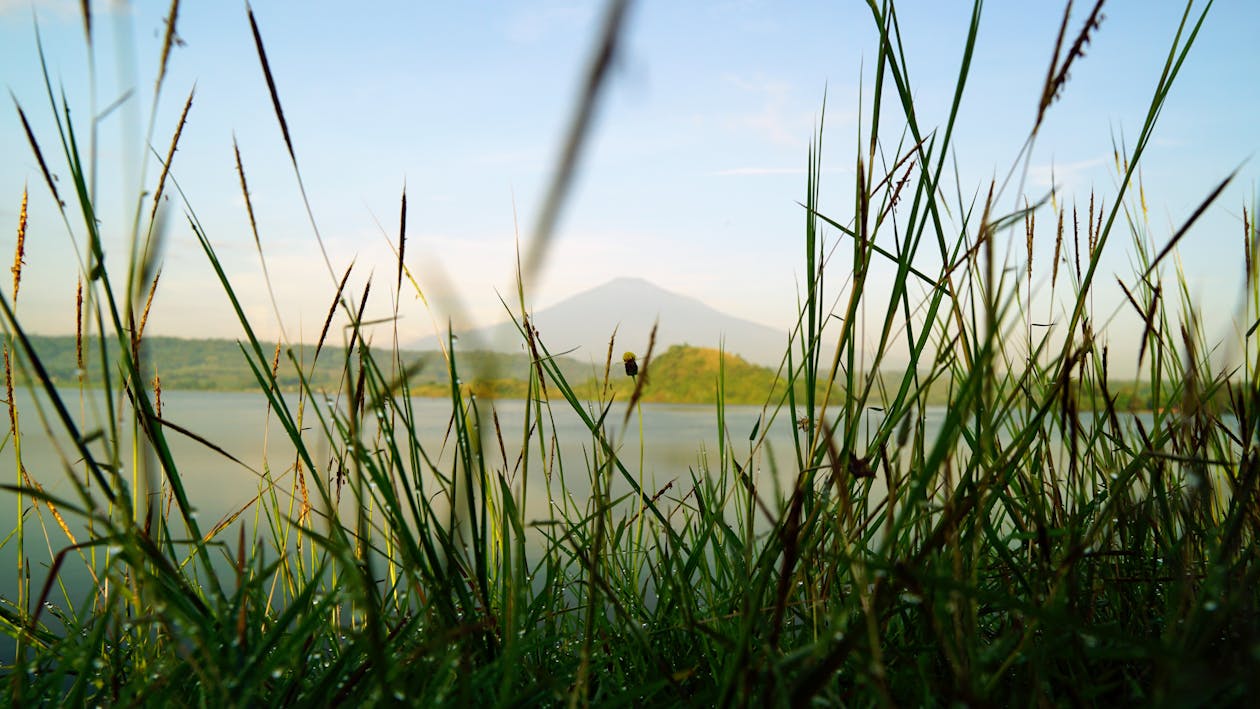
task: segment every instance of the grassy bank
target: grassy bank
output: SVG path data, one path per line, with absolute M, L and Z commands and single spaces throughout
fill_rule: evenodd
M 1028 208 L 1008 213 L 989 184 L 970 202 L 962 185 L 944 187 L 954 159 L 950 142 L 979 28 L 981 3 L 957 60 L 962 68 L 947 121 L 933 130 L 920 126 L 891 2 L 869 3 L 881 47 L 866 72 L 875 98 L 851 143 L 857 187 L 845 218 L 819 212 L 821 132 L 813 138 L 803 207 L 801 312 L 779 369 L 754 392 L 736 360 L 678 351 L 679 365 L 716 373 L 711 386 L 717 447 L 659 490 L 643 486 L 640 405 L 671 352 L 637 352 L 638 373 L 628 377 L 618 347 L 590 387 L 572 379 L 530 325 L 523 285 L 509 304 L 529 360 L 521 420 L 500 420 L 491 391 L 473 392 L 462 381 L 499 379 L 498 364 L 465 360 L 454 340 L 442 365 L 453 412 L 443 446 L 422 446 L 410 398 L 427 386 L 401 352 L 369 346 L 361 328 L 366 301 L 411 283 L 404 262 L 361 294 L 330 288 L 326 306 L 352 323 L 341 346 L 323 333 L 310 351 L 261 342 L 195 209 L 165 171 L 137 194 L 132 252 L 106 265 L 81 133 L 49 86 L 58 130 L 28 140 L 62 206 L 67 235 L 82 247 L 78 385 L 104 391 L 103 411 L 58 387 L 17 306 L 24 224 L 20 225 L 13 292 L 2 293 L 13 479 L 3 486 L 19 518 L 0 549 L 18 590 L 0 601 L 0 625 L 9 641 L 2 680 L 11 703 L 193 705 L 660 705 L 1241 703 L 1260 690 L 1260 514 L 1260 350 L 1253 330 L 1239 337 L 1240 364 L 1216 364 L 1183 278 L 1169 257 L 1203 209 L 1158 239 L 1139 204 L 1138 166 L 1204 12 L 1188 12 L 1151 97 L 1149 119 L 1119 160 L 1116 192 L 1086 207 L 1028 198 Z M 255 502 L 221 526 L 200 521 L 170 446 L 143 325 L 156 278 L 156 200 L 172 190 L 241 325 L 240 358 L 296 452 L 291 458 L 250 461 L 261 473 Z M 1155 411 L 1137 418 L 1120 398 L 1092 299 L 1103 254 L 1131 241 L 1136 269 L 1120 281 L 1143 322 L 1141 367 Z M 1096 27 L 1094 16 L 1059 37 L 1029 142 Z M 21 443 L 48 425 L 71 440 L 59 470 L 26 470 Z M 998 248 L 1014 230 L 1020 243 L 1054 239 L 1055 263 L 1006 269 Z M 1240 241 L 1247 273 L 1241 321 L 1260 317 L 1256 227 L 1248 219 Z M 1033 328 L 1026 288 L 1047 276 L 1061 309 L 1054 328 Z M 765 433 L 776 420 L 793 430 L 794 468 L 768 471 Z M 583 457 L 562 456 L 554 421 L 562 408 L 584 421 Z M 765 410 L 752 430 L 730 430 L 724 406 L 748 396 Z M 568 145 L 579 153 L 602 73 L 595 71 Z M 48 403 L 35 412 L 14 409 L 13 381 L 44 391 Z M 893 268 L 891 293 L 877 299 L 868 279 L 875 264 Z M 940 397 L 948 404 L 940 431 L 927 435 L 922 412 Z M 70 566 L 89 570 L 89 589 L 60 583 Z M 562 201 L 567 183 L 562 166 L 547 203 Z M 861 375 L 909 359 L 900 376 Z M 545 480 L 545 514 L 526 493 Z M 271 81 L 261 32 L 254 27 L 261 69 Z M 575 500 L 565 481 L 580 481 L 593 495 Z M 872 407 L 883 413 L 874 433 L 862 433 Z M 600 50 L 616 38 L 616 3 Z M 50 480 L 69 480 L 69 493 L 49 494 Z M 180 137 L 176 129 L 162 164 L 169 167 Z M 405 254 L 405 205 L 396 250 Z

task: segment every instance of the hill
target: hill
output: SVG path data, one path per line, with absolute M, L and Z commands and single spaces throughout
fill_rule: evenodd
M 167 337 L 150 337 L 145 339 L 151 365 L 159 376 L 164 389 L 240 391 L 256 388 L 257 383 L 236 341 L 224 339 L 190 339 Z M 31 336 L 30 341 L 55 384 L 68 387 L 76 385 L 78 365 L 75 338 L 71 336 Z M 523 380 L 528 377 L 530 359 L 527 355 L 483 352 L 460 352 L 459 359 L 461 369 L 497 379 Z M 440 352 L 416 352 L 402 351 L 402 361 L 413 367 L 411 382 L 418 395 L 446 395 L 449 386 L 446 365 Z M 320 356 L 319 366 L 311 373 L 309 365 L 314 355 L 314 345 L 298 345 L 292 348 L 293 357 L 302 363 L 314 389 L 336 389 L 341 381 L 344 361 L 337 347 L 325 347 Z M 298 388 L 299 380 L 286 354 L 282 354 L 278 377 L 282 390 L 293 391 Z M 591 368 L 571 359 L 556 358 L 566 376 L 579 380 L 590 376 Z M 84 352 L 85 364 L 93 380 L 99 380 L 99 349 Z M 275 342 L 261 342 L 263 349 L 270 354 L 275 350 Z M 117 373 L 117 367 L 112 351 L 110 357 L 111 376 Z
M 728 404 L 763 404 L 772 391 L 783 392 L 784 382 L 769 368 L 754 364 L 737 355 L 708 348 L 674 345 L 652 359 L 647 370 L 648 379 L 641 394 L 642 400 L 649 402 L 676 403 L 714 403 L 720 374 L 724 383 L 725 399 Z M 610 377 L 609 386 L 616 394 L 617 400 L 627 401 L 630 397 L 636 384 L 635 380 L 625 375 L 619 362 Z M 578 392 L 588 398 L 595 398 L 602 383 L 591 379 Z M 723 357 L 725 361 L 724 373 L 722 365 Z
M 237 343 L 231 340 L 154 337 L 146 339 L 150 360 L 165 389 L 239 391 L 258 387 Z M 712 403 L 718 374 L 719 352 L 711 349 L 676 346 L 652 359 L 651 382 L 643 398 L 648 401 L 687 403 Z M 472 390 L 507 399 L 527 396 L 530 358 L 523 354 L 472 351 L 458 353 L 459 367 Z M 727 353 L 725 377 L 728 403 L 762 403 L 776 380 L 773 371 Z M 31 336 L 31 342 L 56 385 L 70 388 L 78 382 L 75 338 L 69 336 Z M 411 381 L 413 393 L 420 396 L 448 396 L 449 378 L 441 353 L 402 351 L 402 360 L 414 367 Z M 594 398 L 602 385 L 603 363 L 595 366 L 566 357 L 556 357 L 563 374 L 582 395 Z M 341 385 L 344 362 L 338 349 L 325 348 L 313 373 L 304 367 L 314 389 L 333 390 Z M 620 397 L 629 397 L 635 382 L 625 376 L 619 362 L 614 363 L 610 384 Z M 284 354 L 277 374 L 282 390 L 295 391 L 300 382 Z M 313 345 L 297 345 L 291 349 L 297 361 L 309 363 L 315 354 Z M 93 380 L 99 380 L 99 351 L 84 353 Z M 261 343 L 267 352 L 275 351 L 275 343 Z M 118 370 L 111 355 L 111 375 Z

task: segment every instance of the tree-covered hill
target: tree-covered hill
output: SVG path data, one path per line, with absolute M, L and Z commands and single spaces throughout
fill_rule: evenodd
M 238 391 L 258 386 L 237 342 L 223 339 L 193 339 L 153 337 L 145 339 L 150 366 L 165 389 Z M 650 382 L 643 393 L 646 401 L 685 403 L 712 403 L 719 370 L 719 351 L 679 344 L 652 359 Z M 475 351 L 457 353 L 460 376 L 478 392 L 509 399 L 527 396 L 530 359 L 527 355 Z M 337 389 L 344 378 L 345 357 L 339 348 L 325 346 L 313 370 L 314 346 L 298 345 L 282 351 L 277 371 L 281 389 L 296 390 L 299 384 L 293 360 L 299 362 L 314 389 Z M 782 385 L 771 369 L 749 363 L 736 355 L 726 354 L 725 381 L 727 403 L 763 403 L 772 387 Z M 43 365 L 58 386 L 72 387 L 78 383 L 80 370 L 75 338 L 68 336 L 31 336 L 31 341 Z M 412 390 L 419 396 L 443 396 L 449 394 L 448 368 L 440 352 L 403 351 L 400 358 L 410 369 Z M 581 394 L 593 396 L 603 384 L 603 366 L 583 363 L 572 357 L 556 357 L 562 372 Z M 625 373 L 619 360 L 613 363 L 609 383 L 623 400 L 631 394 L 635 383 Z M 100 350 L 85 350 L 83 367 L 90 382 L 100 382 Z M 111 376 L 117 375 L 118 366 L 111 351 L 109 364 Z M 275 351 L 275 343 L 260 343 L 268 353 Z M 21 383 L 23 371 L 19 366 L 15 380 Z
M 785 379 L 770 368 L 750 363 L 738 355 L 688 345 L 674 345 L 650 359 L 642 401 L 670 403 L 714 403 L 720 374 L 727 404 L 761 404 L 784 393 Z M 237 342 L 224 339 L 195 339 L 146 337 L 147 356 L 164 389 L 238 391 L 258 387 Z M 459 377 L 478 395 L 522 399 L 528 395 L 528 379 L 531 362 L 526 353 L 458 352 Z M 293 361 L 299 362 L 314 390 L 338 390 L 345 378 L 344 350 L 326 346 L 312 369 L 313 345 L 297 345 L 282 351 L 277 371 L 281 389 L 295 392 L 300 384 Z M 565 377 L 579 395 L 595 401 L 602 389 L 622 402 L 629 399 L 637 382 L 625 375 L 619 356 L 614 356 L 605 385 L 603 363 L 596 364 L 561 355 L 555 359 Z M 440 352 L 401 351 L 401 361 L 409 368 L 411 391 L 418 396 L 449 396 L 450 388 L 447 363 Z M 33 336 L 29 337 L 43 365 L 58 386 L 77 386 L 79 366 L 75 339 L 70 336 Z M 1165 392 L 1158 407 L 1148 384 L 1118 381 L 1106 392 L 1118 412 L 1178 407 L 1180 392 Z M 1104 394 L 1087 387 L 1074 392 L 1081 410 L 1106 409 Z M 83 352 L 89 385 L 100 385 L 101 352 L 97 349 Z M 948 376 L 932 385 L 926 405 L 942 405 L 948 400 Z M 882 373 L 883 391 L 894 392 L 901 373 Z M 29 371 L 18 358 L 13 381 L 20 385 Z M 109 353 L 111 377 L 119 374 L 113 352 Z M 275 343 L 260 343 L 269 354 L 275 351 Z M 385 363 L 385 350 L 379 350 L 377 363 Z M 1213 400 L 1224 400 L 1227 394 L 1222 388 Z M 832 396 L 842 395 L 841 381 Z

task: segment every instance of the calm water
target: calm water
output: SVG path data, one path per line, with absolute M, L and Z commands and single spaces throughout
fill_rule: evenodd
M 243 464 L 235 463 L 210 447 L 168 428 L 166 434 L 185 487 L 203 527 L 249 502 L 259 491 L 262 472 L 268 470 L 288 489 L 295 450 L 274 416 L 268 416 L 265 398 L 254 392 L 164 392 L 162 417 L 226 451 Z M 716 469 L 717 421 L 713 406 L 646 404 L 642 406 L 644 486 L 662 485 L 676 478 L 688 479 L 706 457 Z M 51 494 L 79 501 L 68 474 L 83 478 L 84 468 L 65 434 L 48 436 L 30 391 L 15 392 L 20 419 L 23 464 L 29 475 Z M 525 402 L 509 400 L 493 402 L 505 446 L 501 452 L 490 409 L 480 406 L 487 469 L 505 471 L 518 489 L 522 478 L 518 464 Z M 596 444 L 577 415 L 560 404 L 553 406 L 555 436 L 560 442 L 569 493 L 577 497 L 588 495 L 586 464 Z M 451 403 L 441 399 L 414 399 L 416 438 L 441 470 L 449 474 L 454 456 L 451 442 L 444 444 L 451 418 Z M 607 418 L 611 439 L 621 441 L 618 455 L 627 469 L 639 474 L 639 418 L 631 416 L 626 434 L 619 436 L 625 408 L 617 405 Z M 727 427 L 736 449 L 747 455 L 750 434 L 762 413 L 760 407 L 727 407 Z M 91 391 L 81 405 L 78 391 L 66 393 L 66 403 L 78 418 L 86 411 L 84 431 L 103 430 L 103 399 Z M 304 434 L 317 463 L 329 465 L 329 448 L 308 401 Z M 774 424 L 770 444 L 786 466 L 792 457 L 791 440 L 784 425 Z M 11 484 L 17 480 L 14 447 L 9 439 L 0 451 L 0 481 Z M 7 530 L 15 523 L 16 503 L 8 493 L 0 493 L 0 525 Z M 534 493 L 534 477 L 544 493 L 540 458 L 533 458 L 529 493 Z M 104 447 L 98 440 L 91 448 L 103 457 Z M 122 461 L 130 484 L 131 461 Z M 44 414 L 52 418 L 51 408 L 43 401 Z M 530 443 L 536 455 L 539 447 L 537 437 Z M 296 397 L 289 401 L 296 411 Z M 763 454 L 755 462 L 765 464 Z M 368 436 L 369 450 L 375 442 Z
M 277 480 L 276 491 L 284 505 L 293 488 L 294 447 L 258 392 L 164 392 L 162 418 L 190 431 L 238 459 L 238 464 L 204 444 L 170 429 L 166 433 L 185 488 L 203 533 L 226 516 L 245 509 L 240 519 L 253 528 L 257 506 L 251 503 L 263 488 L 265 470 Z M 618 457 L 650 495 L 672 482 L 674 486 L 660 498 L 666 508 L 690 490 L 692 477 L 703 478 L 706 471 L 719 469 L 717 417 L 713 405 L 642 405 L 642 466 L 638 415 L 632 415 L 623 433 L 625 405 L 617 404 L 606 418 L 611 440 L 619 442 Z M 560 466 L 548 484 L 537 436 L 532 440 L 528 480 L 519 465 L 525 402 L 508 400 L 493 402 L 504 442 L 500 450 L 491 410 L 480 406 L 487 470 L 504 473 L 518 497 L 524 493 L 526 523 L 550 517 L 549 500 L 584 510 L 590 494 L 589 461 L 598 447 L 579 417 L 562 402 L 553 404 L 553 419 L 544 424 L 560 443 Z M 38 400 L 27 390 L 14 392 L 20 422 L 22 462 L 29 476 L 51 495 L 82 505 L 70 476 L 83 480 L 85 469 L 42 395 Z M 760 407 L 727 407 L 728 447 L 733 447 L 742 465 L 752 462 L 751 470 L 763 494 L 773 495 L 773 469 L 788 485 L 795 474 L 795 454 L 787 416 L 769 426 L 757 423 L 763 413 Z M 414 399 L 416 436 L 437 467 L 449 476 L 454 466 L 453 444 L 445 442 L 451 419 L 451 402 L 440 399 Z M 26 552 L 32 563 L 32 592 L 37 594 L 54 554 L 71 543 L 43 506 L 36 514 L 26 502 Z M 64 400 L 85 433 L 107 429 L 104 401 L 99 392 L 80 393 L 66 390 Z M 303 433 L 325 479 L 334 468 L 328 444 L 308 403 Z M 0 550 L 0 596 L 16 596 L 14 538 Z M 0 483 L 17 483 L 16 452 L 10 437 L 0 451 Z M 15 526 L 18 507 L 15 495 L 0 491 L 0 529 L 5 534 Z M 82 563 L 72 558 L 61 573 L 67 583 L 76 586 L 88 580 Z M 85 539 L 85 522 L 68 510 L 62 513 L 79 542 Z M 749 439 L 754 427 L 769 432 L 767 444 L 752 455 Z M 615 474 L 611 491 L 615 497 L 631 490 L 620 474 Z M 343 515 L 354 512 L 348 491 L 340 504 Z M 124 458 L 121 467 L 130 486 L 132 460 Z M 106 453 L 99 439 L 90 446 L 100 461 Z M 437 490 L 431 471 L 424 475 L 428 491 Z M 41 410 L 55 433 L 50 436 L 40 416 Z M 122 431 L 124 440 L 131 440 L 129 429 Z
M 162 418 L 195 433 L 240 460 L 236 463 L 206 445 L 169 429 L 167 434 L 181 477 L 203 533 L 230 514 L 245 510 L 239 519 L 251 528 L 256 524 L 254 499 L 265 487 L 263 473 L 272 475 L 283 507 L 293 489 L 294 448 L 258 392 L 164 392 Z M 543 473 L 543 460 L 537 435 L 532 439 L 528 480 L 519 465 L 525 402 L 507 400 L 493 402 L 504 441 L 501 451 L 489 406 L 481 406 L 486 466 L 493 476 L 503 472 L 519 501 L 523 494 L 525 523 L 550 518 L 552 503 L 584 511 L 590 495 L 590 461 L 598 447 L 580 418 L 562 402 L 553 403 L 553 419 L 546 422 L 548 440 L 559 440 L 560 461 L 549 483 Z M 606 418 L 611 440 L 619 443 L 618 458 L 650 495 L 673 483 L 660 499 L 667 510 L 690 491 L 693 479 L 719 470 L 717 416 L 713 405 L 642 405 L 642 466 L 638 416 L 630 416 L 625 432 L 621 431 L 626 408 L 618 403 Z M 749 469 L 762 497 L 773 501 L 777 487 L 789 490 L 797 472 L 790 417 L 783 415 L 767 428 L 760 406 L 726 408 L 727 445 Z M 23 464 L 31 478 L 50 494 L 81 505 L 70 476 L 83 480 L 84 467 L 64 434 L 48 435 L 39 412 L 53 419 L 46 401 L 37 402 L 28 390 L 14 393 L 20 418 Z M 416 398 L 413 402 L 418 440 L 438 468 L 449 476 L 454 467 L 453 444 L 445 441 L 452 414 L 449 400 Z M 54 554 L 71 543 L 42 506 L 36 515 L 27 499 L 26 552 L 31 561 L 33 593 L 38 593 Z M 85 431 L 103 428 L 103 400 L 98 392 L 66 391 L 65 401 Z M 309 401 L 303 434 L 325 480 L 336 467 Z M 17 587 L 14 537 L 0 547 L 0 595 L 14 599 Z M 7 436 L 0 451 L 0 482 L 13 485 L 17 480 L 14 444 Z M 4 535 L 14 528 L 19 506 L 13 493 L 0 490 L 0 529 Z M 88 588 L 83 564 L 72 558 L 61 573 L 66 584 Z M 926 440 L 934 440 L 946 412 L 941 408 L 924 411 Z M 83 520 L 66 511 L 67 522 L 81 542 L 85 537 Z M 751 453 L 750 436 L 755 427 L 768 434 L 766 444 Z M 614 473 L 613 496 L 629 493 L 630 486 Z M 421 476 L 429 498 L 437 488 L 432 471 Z M 355 511 L 348 491 L 339 508 L 345 516 Z M 879 420 L 873 412 L 861 433 L 869 435 Z M 121 463 L 129 484 L 132 465 L 129 459 Z M 91 447 L 101 457 L 105 448 L 98 440 Z M 871 494 L 882 495 L 882 480 L 878 480 Z M 377 443 L 369 436 L 366 445 L 371 450 Z M 235 541 L 235 528 L 225 538 Z

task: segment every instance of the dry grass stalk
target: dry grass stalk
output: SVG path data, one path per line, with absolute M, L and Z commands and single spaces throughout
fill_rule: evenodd
M 1157 285 L 1153 288 L 1151 298 L 1147 309 L 1143 316 L 1144 322 L 1144 327 L 1139 349 L 1138 365 L 1140 369 L 1150 339 L 1155 330 L 1155 318 L 1157 311 L 1156 309 L 1161 295 L 1162 286 Z
M 977 257 L 979 247 L 983 245 L 986 262 L 987 276 L 985 288 L 991 290 L 994 286 L 994 256 L 992 239 L 994 228 L 992 221 L 992 209 L 995 185 L 995 181 L 991 181 L 981 218 L 976 251 Z
M 160 270 L 155 276 L 149 291 L 136 334 L 136 342 L 139 342 L 143 334 L 153 301 L 156 289 L 160 279 Z
M 1177 231 L 1151 262 L 1140 277 L 1144 279 L 1148 277 L 1176 246 L 1182 238 L 1186 235 L 1197 220 L 1218 197 L 1237 174 L 1236 170 L 1215 187 L 1209 195 L 1195 210 L 1188 219 Z
M 1025 216 L 1026 238 L 1027 266 L 1027 278 L 1031 288 L 1033 261 L 1034 232 L 1035 226 L 1035 216 L 1033 210 L 1029 209 L 1029 205 L 1027 199 L 1025 199 L 1025 207 L 1026 211 Z
M 82 277 L 77 278 L 76 297 L 76 366 L 81 380 L 84 368 L 83 343 L 83 286 Z
M 1101 241 L 1101 237 L 1103 228 L 1103 220 L 1106 209 L 1105 204 L 1105 199 L 1099 206 L 1096 216 L 1096 221 L 1094 227 L 1094 241 L 1091 247 L 1091 257 Z
M 141 316 L 140 322 L 136 327 L 132 339 L 132 355 L 134 359 L 139 360 L 139 352 L 140 344 L 150 311 L 154 296 L 160 277 L 160 271 L 155 276 L 150 288 Z
M 295 153 L 287 124 L 279 99 L 274 79 L 252 8 L 247 5 L 247 13 L 256 47 L 274 109 L 278 119 L 287 150 L 293 162 L 296 162 Z
M 1140 204 L 1143 216 L 1143 222 L 1148 224 L 1149 218 L 1148 209 L 1144 191 L 1144 183 L 1141 176 L 1141 172 L 1139 169 L 1139 176 L 1138 183 Z
M 17 422 L 17 416 L 13 392 L 12 375 L 11 356 L 9 347 L 6 344 L 3 348 L 3 353 L 5 376 L 6 399 L 10 422 L 10 429 L 12 436 L 16 439 L 18 435 Z
M 150 223 L 154 223 L 161 198 L 164 192 L 165 183 L 169 174 L 170 168 L 192 104 L 195 92 L 195 87 L 189 94 L 180 117 L 165 160 L 162 168 L 154 195 L 152 208 L 149 216 Z
M 298 519 L 299 524 L 303 523 L 307 520 L 312 509 L 313 509 L 309 499 L 308 489 L 302 463 L 299 457 L 295 465 L 295 475 L 299 489 L 302 503 Z M 299 549 L 301 543 L 299 538 Z
M 28 120 L 22 108 L 17 102 L 16 97 L 10 92 L 11 97 L 13 101 L 29 143 L 33 151 L 49 189 L 60 208 L 64 209 L 66 203 L 61 199 L 54 180 L 40 149 Z
M 1249 220 L 1249 215 L 1245 205 L 1242 210 L 1244 227 L 1244 243 L 1245 271 L 1245 285 L 1249 290 L 1254 279 L 1254 266 L 1253 251 L 1256 242 L 1252 227 Z
M 278 375 L 278 369 L 280 358 L 282 344 L 277 342 L 273 356 L 271 367 L 271 378 L 274 383 L 277 379 Z
M 401 200 L 399 236 L 398 261 L 396 290 L 399 298 L 401 294 L 401 283 L 404 272 L 405 241 L 407 206 L 406 189 L 404 184 Z
M 1058 219 L 1052 267 L 1052 289 L 1057 281 L 1057 275 L 1060 262 L 1064 231 L 1064 209 L 1058 209 Z
M 320 352 L 326 339 L 329 328 L 337 307 L 342 299 L 342 294 L 347 281 L 353 267 L 353 262 L 346 270 L 339 284 L 322 328 L 312 360 L 312 368 L 317 360 Z
M 249 221 L 257 249 L 261 252 L 260 242 L 254 213 L 245 175 L 238 145 L 234 135 L 233 140 L 233 145 L 236 164 Z
M 272 101 L 274 111 L 280 125 L 286 148 L 289 153 L 308 218 L 330 277 L 335 281 L 335 273 L 319 230 L 313 215 L 298 165 L 295 152 L 286 119 L 283 112 L 278 93 L 254 13 L 247 2 L 246 9 L 256 49 Z
M 1092 257 L 1095 249 L 1096 241 L 1096 236 L 1094 230 L 1094 220 L 1093 218 L 1095 206 L 1095 193 L 1091 191 L 1089 204 L 1087 214 L 1087 242 L 1088 254 Z
M 915 163 L 907 166 L 904 174 L 896 184 L 889 198 L 885 207 L 878 217 L 880 222 L 889 214 L 890 214 L 900 201 L 902 190 L 908 183 L 915 165 Z
M 28 190 L 24 184 L 17 231 L 17 237 L 14 264 L 11 270 L 13 275 L 13 299 L 16 306 L 24 255 L 24 249 L 28 214 L 27 210 L 28 204 Z
M 48 509 L 59 527 L 73 545 L 79 543 L 55 504 L 50 501 L 46 498 L 32 498 L 32 501 L 35 506 L 42 504 Z M 23 479 L 27 486 L 43 493 L 44 489 L 41 484 L 31 478 L 24 465 L 21 470 Z M 95 580 L 96 575 L 94 571 L 91 574 Z
M 1081 279 L 1080 243 L 1079 234 L 1079 218 L 1074 204 L 1073 212 L 1074 244 L 1075 266 L 1075 271 L 1078 283 Z
M 155 373 L 151 383 L 153 387 L 155 398 L 155 410 L 157 418 L 161 418 L 162 414 L 162 391 L 160 377 L 156 372 L 156 366 L 155 369 Z
M 562 149 L 549 183 L 523 265 L 523 283 L 531 282 L 540 269 L 552 241 L 553 229 L 577 171 L 578 161 L 594 120 L 595 110 L 617 56 L 622 27 L 629 5 L 628 0 L 613 0 L 605 13 L 596 48 L 586 72 L 580 96 L 575 102 L 576 109 L 571 118 Z
M 1034 130 L 1039 127 L 1049 106 L 1057 100 L 1070 77 L 1070 70 L 1073 62 L 1085 55 L 1085 48 L 1091 40 L 1091 33 L 1098 29 L 1104 17 L 1101 12 L 1104 0 L 1097 1 L 1060 65 L 1059 60 L 1073 3 L 1069 1 L 1066 6 L 1056 43 L 1052 60 L 1043 89 Z
M 628 405 L 623 422 L 623 427 L 628 424 L 631 414 L 641 397 L 643 390 L 648 385 L 648 374 L 657 334 L 658 323 L 654 323 L 653 327 L 650 332 L 648 345 L 639 374 L 635 378 L 635 387 Z
M 173 46 L 182 45 L 183 41 L 178 38 L 176 31 L 176 24 L 179 7 L 179 0 L 172 0 L 168 15 L 165 20 L 166 30 L 164 34 L 163 46 L 159 63 L 159 68 L 155 86 L 160 87 L 163 81 L 168 63 L 170 52 Z
M 90 0 L 81 0 L 80 5 L 81 13 L 83 20 L 86 39 L 89 46 L 92 44 L 92 17 L 90 4 Z
M 603 392 L 606 396 L 611 389 L 610 380 L 611 363 L 613 356 L 616 335 L 619 328 L 619 324 L 614 328 L 609 340 L 603 376 Z

